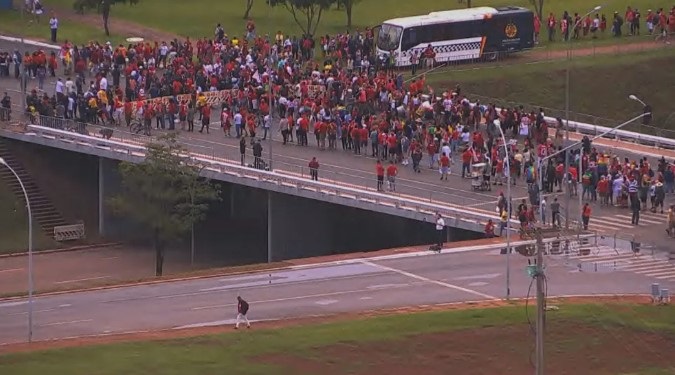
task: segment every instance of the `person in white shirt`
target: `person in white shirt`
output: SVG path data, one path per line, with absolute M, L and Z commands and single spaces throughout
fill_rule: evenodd
M 51 42 L 53 43 L 57 43 L 58 20 L 55 14 L 52 14 L 52 16 L 49 21 L 49 23 L 51 34 Z
M 437 251 L 441 250 L 446 238 L 445 237 L 446 234 L 445 229 L 445 222 L 441 214 L 437 212 L 436 217 L 436 221 L 437 243 Z
M 108 87 L 107 77 L 102 77 L 99 83 L 99 86 L 100 90 L 107 91 Z
M 64 98 L 65 92 L 65 86 L 61 78 L 58 78 L 58 79 L 55 86 L 55 93 L 59 102 L 62 102 Z

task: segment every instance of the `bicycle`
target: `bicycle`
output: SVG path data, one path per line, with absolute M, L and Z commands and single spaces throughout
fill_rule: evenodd
M 151 135 L 150 127 L 145 126 L 141 121 L 137 120 L 133 120 L 131 124 L 130 125 L 130 131 L 134 134 L 138 134 L 142 132 L 143 132 L 144 135 L 149 136 Z

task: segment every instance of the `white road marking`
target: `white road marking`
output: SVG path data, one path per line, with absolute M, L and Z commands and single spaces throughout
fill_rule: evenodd
M 71 324 L 75 324 L 88 322 L 92 322 L 94 320 L 90 319 L 85 319 L 81 320 L 77 320 L 61 322 L 50 323 L 39 325 L 43 327 L 48 326 L 53 326 Z
M 673 274 L 675 274 L 675 269 L 670 269 L 668 270 L 655 270 L 651 272 L 653 273 L 647 273 L 644 275 L 652 277 L 653 276 L 665 276 Z
M 19 312 L 15 313 L 5 314 L 7 316 L 26 315 L 29 313 L 26 311 L 22 311 L 24 312 Z M 49 309 L 37 310 L 33 311 L 33 313 L 37 313 L 48 312 L 56 310 L 55 308 L 51 308 Z
M 373 263 L 369 261 L 363 260 L 362 263 L 369 265 L 373 267 L 382 269 L 397 273 L 411 278 L 445 287 L 447 288 L 456 290 L 493 300 L 499 299 L 496 297 L 473 290 L 465 288 L 455 285 L 436 280 L 431 279 L 418 275 L 405 271 L 386 266 Z
M 73 306 L 70 304 L 63 304 L 59 305 L 59 308 L 63 308 Z
M 0 270 L 0 273 L 4 273 L 20 271 L 24 270 L 24 268 L 16 268 L 12 269 L 8 269 Z
M 372 292 L 372 289 L 365 288 L 365 289 L 350 290 L 344 291 L 326 293 L 322 293 L 299 296 L 265 300 L 253 301 L 249 301 L 250 305 L 257 304 L 268 303 L 281 302 L 305 299 L 317 298 L 333 296 L 352 294 L 367 292 Z M 196 307 L 191 308 L 191 310 L 197 310 L 212 309 L 236 306 L 236 303 L 232 303 L 230 304 L 226 304 Z M 404 287 L 402 285 L 397 287 L 391 287 L 386 289 L 396 289 Z M 406 286 L 411 286 L 415 284 L 406 284 Z
M 369 289 L 385 289 L 395 287 L 401 287 L 411 285 L 407 283 L 398 283 L 396 284 L 383 284 L 373 285 L 366 287 Z
M 29 302 L 25 300 L 23 301 L 12 302 L 0 303 L 0 307 L 10 307 L 23 305 L 28 303 Z
M 60 284 L 73 283 L 85 281 L 98 280 L 112 277 L 110 276 L 98 276 L 100 277 L 95 277 L 79 279 L 69 280 L 57 282 L 54 283 L 56 284 Z
M 104 260 L 112 260 L 120 258 L 117 256 L 110 256 L 112 257 L 107 257 L 101 258 Z
M 461 280 L 471 280 L 488 279 L 492 279 L 500 276 L 502 274 L 498 273 L 494 273 L 490 274 L 483 274 L 467 276 L 457 277 L 453 278 L 452 280 L 460 281 Z
M 473 287 L 478 287 L 488 285 L 489 283 L 478 281 L 480 282 L 473 282 L 468 284 L 468 286 Z
M 374 297 L 365 296 L 358 299 L 361 300 L 372 300 L 373 298 Z
M 326 299 L 328 300 L 323 300 L 317 301 L 314 303 L 323 306 L 325 306 L 337 303 L 340 301 L 333 299 Z
M 195 328 L 209 327 L 225 325 L 232 325 L 236 324 L 236 319 L 228 319 L 224 320 L 214 321 L 209 322 L 197 323 L 180 326 L 174 327 L 171 329 L 175 330 Z M 258 322 L 263 322 L 276 321 L 281 319 L 263 319 L 255 320 L 251 319 L 248 321 L 252 324 Z

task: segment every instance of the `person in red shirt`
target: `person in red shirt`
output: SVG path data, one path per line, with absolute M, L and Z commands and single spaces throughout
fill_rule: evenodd
M 395 180 L 397 173 L 398 175 L 398 170 L 395 164 L 391 161 L 389 166 L 388 166 L 386 171 L 387 173 L 387 178 L 389 186 L 389 190 L 393 192 L 394 190 L 395 192 Z
M 380 160 L 379 159 L 376 163 L 377 186 L 377 191 L 383 191 L 383 183 L 384 179 L 385 169 Z
M 211 111 L 211 107 L 208 103 L 207 105 L 203 106 L 201 110 L 202 118 L 202 125 L 200 130 L 199 131 L 201 134 L 203 131 L 205 127 L 206 129 L 206 133 L 209 134 L 209 130 Z
M 464 178 L 468 175 L 470 178 L 470 166 L 473 155 L 473 154 L 470 148 L 467 148 L 462 154 L 462 178 Z
M 309 163 L 308 166 L 310 170 L 310 175 L 312 180 L 317 181 L 318 181 L 318 175 L 319 163 L 316 158 L 317 157 L 313 157 Z
M 439 160 L 440 170 L 441 175 L 440 180 L 444 180 L 445 179 L 447 181 L 450 168 L 450 163 L 451 161 L 448 155 L 444 152 L 441 156 Z

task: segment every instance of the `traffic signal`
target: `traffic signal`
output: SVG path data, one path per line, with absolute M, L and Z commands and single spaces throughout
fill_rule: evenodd
M 650 125 L 652 120 L 652 107 L 649 105 L 645 105 L 643 109 L 643 113 L 645 114 L 642 121 L 643 125 Z

